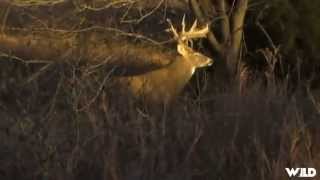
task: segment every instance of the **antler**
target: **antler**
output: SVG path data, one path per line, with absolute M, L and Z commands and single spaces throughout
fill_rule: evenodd
M 204 28 L 198 28 L 197 25 L 197 20 L 195 20 L 189 31 L 186 31 L 185 28 L 186 27 L 185 22 L 185 16 L 184 14 L 182 21 L 182 29 L 180 35 L 174 27 L 170 19 L 167 19 L 168 22 L 170 26 L 170 30 L 174 35 L 174 37 L 176 40 L 184 42 L 194 38 L 202 38 L 206 37 L 208 32 L 209 32 L 209 27 L 208 23 Z

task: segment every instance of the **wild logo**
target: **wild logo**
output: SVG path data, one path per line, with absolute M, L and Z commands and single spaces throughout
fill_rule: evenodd
M 308 178 L 315 177 L 317 173 L 315 168 L 285 168 L 286 171 L 289 177 L 296 177 L 303 178 L 310 177 Z

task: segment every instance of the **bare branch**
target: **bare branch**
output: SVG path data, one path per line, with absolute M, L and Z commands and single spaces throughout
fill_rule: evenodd
M 108 9 L 112 7 L 122 7 L 127 6 L 133 4 L 137 2 L 137 0 L 115 0 L 117 1 L 113 1 L 103 6 L 99 7 L 95 7 L 87 5 L 86 4 L 82 5 L 78 4 L 80 11 L 88 10 L 93 11 L 100 11 Z
M 191 8 L 192 6 L 193 11 L 195 14 L 198 20 L 202 23 L 206 23 L 206 21 L 205 16 L 204 16 L 202 11 L 197 1 L 195 0 L 190 0 Z M 221 53 L 222 49 L 220 44 L 215 36 L 212 31 L 209 31 L 208 35 L 208 39 L 212 47 L 216 52 Z
M 158 10 L 164 2 L 164 0 L 160 0 L 156 7 L 151 10 L 145 14 L 140 17 L 141 18 L 135 19 L 127 20 L 123 20 L 120 22 L 127 23 L 131 23 L 138 24 L 140 23 L 149 16 L 150 16 Z
M 257 17 L 256 20 L 256 24 L 260 29 L 266 37 L 270 45 L 273 49 L 276 49 L 276 47 L 271 37 L 267 31 L 260 22 L 260 20 L 263 15 L 263 14 L 268 7 L 269 6 L 265 6 L 260 12 Z
M 230 25 L 229 16 L 227 14 L 227 9 L 225 0 L 218 0 L 217 4 L 218 8 L 218 13 L 221 19 L 221 24 L 222 36 L 222 40 L 224 43 L 230 40 Z
M 124 31 L 120 29 L 112 27 L 93 26 L 89 27 L 75 30 L 68 30 L 52 28 L 31 28 L 33 29 L 27 28 L 15 28 L 11 27 L 9 28 L 5 28 L 14 31 L 22 31 L 31 32 L 29 31 L 36 32 L 52 32 L 65 34 L 80 33 L 97 30 L 112 32 L 116 33 L 120 35 L 130 37 L 135 38 L 149 42 L 150 42 L 156 45 L 161 45 L 167 43 L 167 41 L 161 42 L 156 41 L 152 39 L 141 34 L 136 33 L 132 33 Z
M 12 0 L 11 2 L 13 5 L 22 7 L 29 6 L 50 6 L 65 2 L 65 0 L 53 0 L 49 1 L 45 0 Z
M 11 7 L 11 5 L 9 4 L 5 4 L 5 7 L 2 8 L 6 9 L 4 11 L 3 17 L 1 17 L 2 15 L 0 17 L 1 18 L 3 19 L 0 19 L 2 21 L 1 24 L 2 24 L 1 26 L 0 33 L 4 34 L 4 29 L 5 29 L 9 14 Z
M 248 5 L 248 0 L 238 0 L 235 9 L 233 13 L 232 20 L 232 32 L 231 30 L 232 36 L 232 44 L 231 48 L 232 52 L 235 56 L 237 56 L 239 52 L 241 42 L 243 31 L 244 20 L 246 13 Z

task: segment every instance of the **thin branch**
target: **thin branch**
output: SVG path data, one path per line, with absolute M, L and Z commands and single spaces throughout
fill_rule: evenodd
M 200 6 L 196 0 L 190 0 L 191 7 L 197 18 L 201 23 L 206 23 L 207 20 L 206 20 L 204 15 L 200 7 Z M 208 39 L 212 47 L 216 52 L 221 53 L 222 51 L 222 49 L 221 44 L 220 44 L 215 36 L 212 31 L 209 30 L 208 37 Z
M 120 22 L 127 23 L 131 23 L 138 24 L 140 23 L 149 16 L 150 16 L 158 10 L 164 2 L 164 0 L 161 0 L 157 5 L 157 6 L 145 14 L 140 17 L 141 18 L 135 19 L 127 20 L 123 20 Z
M 4 29 L 5 30 L 9 14 L 11 9 L 11 5 L 9 3 L 6 8 L 5 6 L 5 10 L 4 15 L 2 22 L 3 20 L 2 25 L 0 31 L 3 35 L 5 33 Z
M 276 49 L 276 47 L 271 37 L 264 27 L 263 26 L 258 20 L 256 23 L 256 24 L 260 29 L 266 37 L 269 43 L 273 49 Z
M 262 18 L 263 14 L 268 7 L 269 9 L 269 6 L 264 6 L 263 8 L 257 16 L 256 20 L 256 24 L 260 29 L 266 37 L 269 43 L 272 47 L 274 49 L 276 49 L 276 47 L 270 35 L 269 34 L 260 22 L 261 18 Z
M 227 13 L 226 4 L 225 0 L 219 0 L 217 3 L 218 7 L 218 11 L 219 15 L 221 18 L 222 37 L 223 44 L 229 41 L 230 39 L 230 24 L 229 17 Z
M 80 112 L 85 110 L 91 106 L 97 99 L 101 93 L 106 84 L 108 80 L 110 80 L 112 73 L 115 71 L 116 67 L 115 67 L 111 69 L 105 77 L 99 87 L 94 97 L 90 100 L 89 101 L 88 103 L 81 107 L 77 108 L 76 109 L 77 112 Z
M 236 0 L 233 0 L 231 5 L 229 9 L 230 9 L 228 15 L 230 18 L 235 8 L 235 6 Z
M 310 85 L 311 87 L 311 82 L 315 75 L 314 76 L 314 72 L 312 75 L 312 79 L 310 80 L 309 81 L 306 87 L 308 97 L 314 106 L 318 114 L 320 114 L 320 103 L 319 99 L 315 97 L 314 93 L 312 91 Z
M 17 56 L 7 54 L 0 51 L 0 57 L 4 57 L 6 59 L 15 60 L 21 62 L 25 64 L 48 64 L 52 63 L 52 61 L 44 60 L 40 60 L 34 59 L 30 60 L 26 60 Z
M 46 64 L 38 70 L 38 71 L 33 74 L 26 80 L 25 84 L 28 84 L 35 80 L 39 77 L 50 68 L 53 63 L 48 63 Z
M 94 11 L 102 11 L 108 9 L 112 7 L 122 7 L 126 6 L 131 5 L 137 2 L 137 0 L 116 0 L 118 1 L 113 1 L 103 6 L 99 7 L 94 7 L 87 5 L 77 5 L 80 7 L 78 7 L 80 12 L 83 11 L 87 10 Z
M 65 2 L 65 0 L 53 0 L 49 1 L 45 0 L 12 0 L 12 2 L 11 3 L 16 6 L 24 7 L 33 6 L 50 6 Z
M 109 27 L 95 26 L 91 26 L 91 27 L 74 30 L 68 30 L 52 28 L 35 28 L 31 29 L 27 28 L 8 28 L 9 30 L 18 31 L 24 31 L 31 32 L 29 31 L 38 32 L 51 32 L 67 34 L 70 33 L 81 33 L 95 30 L 99 30 L 111 32 L 114 32 L 124 36 L 131 37 L 147 41 L 159 46 L 160 45 L 162 45 L 168 43 L 168 41 L 159 42 L 152 39 L 148 37 L 141 34 L 136 33 L 132 33 L 121 30 L 117 28 Z

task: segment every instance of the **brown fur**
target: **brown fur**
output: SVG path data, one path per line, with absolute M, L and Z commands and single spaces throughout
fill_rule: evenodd
M 144 99 L 148 103 L 156 104 L 161 103 L 169 103 L 173 99 L 180 93 L 191 78 L 196 68 L 207 66 L 211 65 L 213 61 L 209 58 L 201 54 L 194 51 L 190 48 L 187 47 L 185 52 L 174 60 L 169 64 L 161 68 L 139 75 L 129 77 L 125 77 L 118 79 L 121 85 L 125 85 L 128 90 L 134 97 L 138 97 Z

